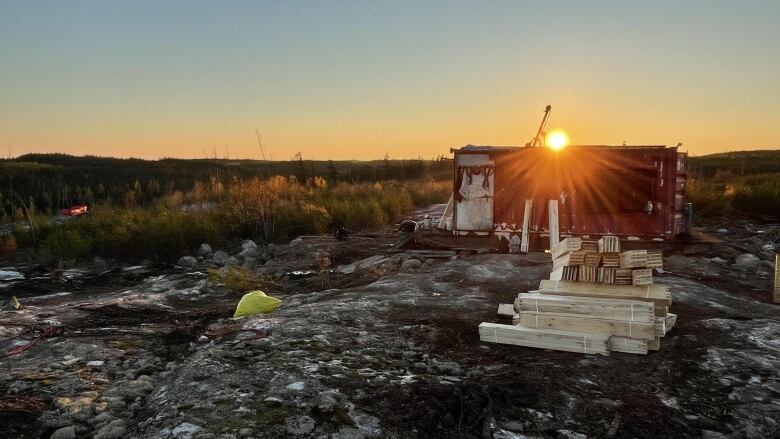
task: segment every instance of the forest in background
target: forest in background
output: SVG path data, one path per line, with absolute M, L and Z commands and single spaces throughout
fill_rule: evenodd
M 318 161 L 297 159 L 283 162 L 207 159 L 166 159 L 155 161 L 93 157 L 78 157 L 56 154 L 30 154 L 0 162 L 0 215 L 3 223 L 15 222 L 14 240 L 21 253 L 39 262 L 94 256 L 128 258 L 148 258 L 158 261 L 170 261 L 197 248 L 201 242 L 224 243 L 247 237 L 266 242 L 280 241 L 302 234 L 327 233 L 340 224 L 352 230 L 379 229 L 417 207 L 446 202 L 451 190 L 452 160 L 444 158 L 433 160 Z M 744 217 L 767 222 L 780 220 L 780 151 L 745 151 L 689 158 L 688 199 L 694 206 L 694 219 L 699 224 L 717 223 Z M 89 215 L 57 225 L 50 220 L 62 208 L 81 203 L 90 205 Z
M 104 257 L 151 259 L 158 262 L 171 261 L 197 248 L 202 241 L 219 245 L 239 239 L 252 238 L 261 242 L 274 242 L 305 234 L 330 233 L 337 225 L 352 230 L 379 229 L 418 207 L 447 201 L 451 191 L 452 160 L 311 161 L 302 159 L 280 162 L 208 159 L 198 160 L 167 159 L 154 161 L 45 154 L 31 154 L 0 162 L 0 187 L 6 187 L 1 200 L 3 223 L 14 222 L 14 244 L 22 254 L 42 264 L 67 258 Z M 60 208 L 86 203 L 91 209 L 83 218 L 52 222 Z

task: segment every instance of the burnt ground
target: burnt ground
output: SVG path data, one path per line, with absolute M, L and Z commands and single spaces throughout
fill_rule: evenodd
M 779 437 L 780 405 L 780 313 L 769 301 L 771 279 L 758 274 L 768 264 L 747 268 L 733 264 L 741 249 L 727 246 L 665 257 L 668 272 L 657 279 L 672 287 L 677 326 L 662 340 L 661 349 L 645 356 L 615 353 L 607 357 L 480 343 L 476 326 L 483 321 L 503 321 L 495 314 L 498 303 L 510 303 L 518 292 L 535 288 L 551 269 L 546 255 L 467 255 L 427 261 L 420 268 L 399 270 L 398 263 L 413 256 L 399 256 L 395 262 L 349 275 L 284 277 L 271 293 L 284 300 L 274 314 L 236 319 L 229 318 L 240 295 L 208 279 L 202 266 L 192 270 L 137 267 L 72 271 L 19 282 L 8 287 L 28 308 L 0 312 L 0 352 L 6 352 L 54 325 L 66 331 L 41 340 L 25 352 L 0 359 L 0 435 L 23 438 L 54 437 L 137 438 L 325 437 L 342 438 L 379 437 L 548 438 Z M 280 272 L 313 268 L 315 253 L 324 249 L 340 264 L 386 250 L 393 238 L 378 236 L 338 242 L 323 237 L 277 248 L 271 265 Z M 249 328 L 256 332 L 229 332 Z

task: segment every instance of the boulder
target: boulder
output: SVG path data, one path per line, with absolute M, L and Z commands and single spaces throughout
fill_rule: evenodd
M 725 259 L 719 257 L 715 257 L 709 260 L 713 263 L 720 265 L 724 265 L 728 263 L 727 262 Z
M 761 261 L 758 257 L 752 254 L 748 253 L 743 253 L 735 258 L 735 265 L 742 267 L 751 269 L 756 268 Z
M 416 259 L 409 259 L 405 261 L 400 266 L 401 270 L 412 270 L 421 268 L 422 264 L 423 263 Z
M 303 244 L 303 239 L 299 237 L 295 239 L 294 239 L 291 241 L 290 241 L 289 245 L 294 247 Z
M 248 247 L 246 248 L 245 248 L 237 255 L 239 259 L 245 260 L 248 258 L 255 258 L 259 257 L 260 253 L 258 249 L 255 247 Z
M 230 257 L 230 255 L 223 251 L 219 250 L 219 251 L 215 252 L 212 257 L 212 262 L 218 265 L 222 265 L 226 263 L 226 262 Z
M 211 247 L 210 245 L 206 243 L 202 243 L 199 248 L 197 253 L 197 257 L 198 256 L 205 258 L 206 258 L 211 256 L 213 252 Z
M 181 267 L 188 268 L 194 268 L 197 264 L 198 263 L 197 259 L 191 256 L 183 256 L 178 260 L 177 265 Z
M 241 265 L 241 263 L 239 259 L 235 257 L 231 256 L 224 262 L 224 267 L 232 267 Z
M 257 246 L 255 242 L 251 240 L 246 240 L 242 242 L 242 249 L 246 250 L 247 249 L 257 249 Z
M 53 439 L 76 439 L 76 434 L 74 426 L 68 426 L 56 430 L 52 434 L 50 438 Z
M 114 420 L 107 425 L 101 428 L 94 437 L 94 439 L 120 439 L 126 437 L 126 423 L 122 420 Z

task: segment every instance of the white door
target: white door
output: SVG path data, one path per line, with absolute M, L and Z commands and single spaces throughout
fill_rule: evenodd
M 494 162 L 490 161 L 488 154 L 459 154 L 458 159 L 458 168 L 460 184 L 458 188 L 458 200 L 456 204 L 456 230 L 461 231 L 492 231 L 494 227 L 493 220 L 494 168 Z

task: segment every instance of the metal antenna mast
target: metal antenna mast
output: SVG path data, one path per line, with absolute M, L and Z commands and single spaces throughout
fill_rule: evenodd
M 261 138 L 261 137 L 257 128 L 255 129 L 257 138 L 261 153 L 262 159 L 264 161 L 266 160 L 265 157 L 262 145 Z
M 535 137 L 531 141 L 526 144 L 526 147 L 536 147 L 544 145 L 544 138 L 546 135 L 545 129 L 551 110 L 551 105 L 547 105 L 544 111 L 544 115 L 537 132 Z

